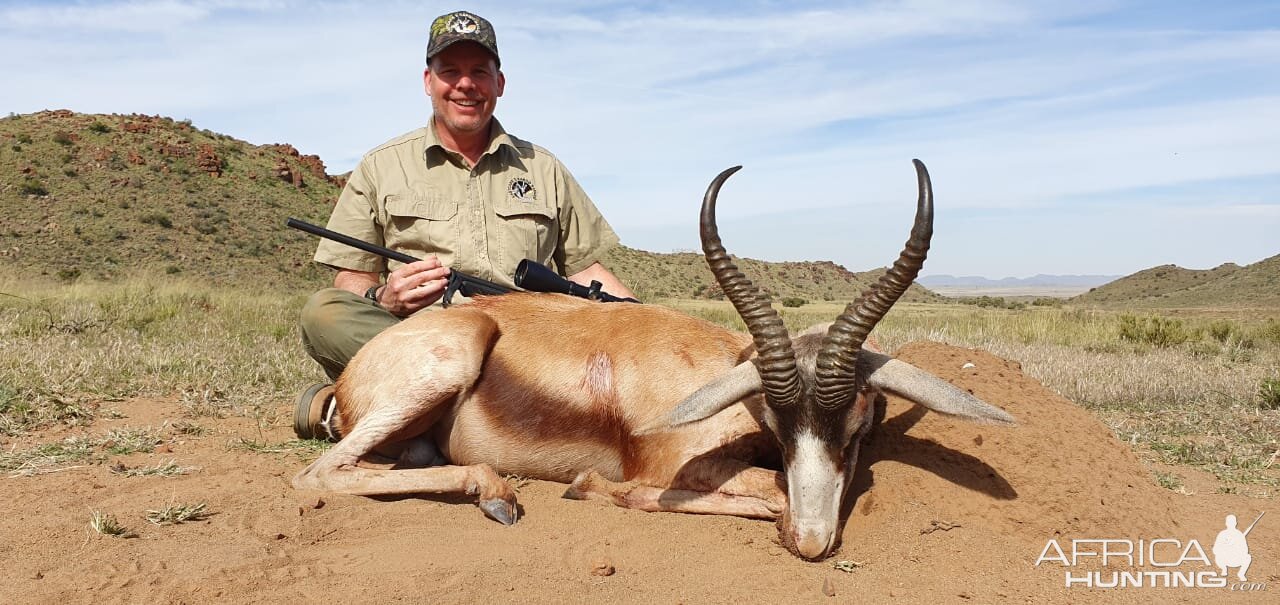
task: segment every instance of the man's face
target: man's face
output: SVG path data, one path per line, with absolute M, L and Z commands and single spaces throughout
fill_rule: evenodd
M 480 45 L 470 42 L 460 42 L 452 45 L 432 57 L 424 74 L 424 86 L 431 100 L 438 127 L 442 126 L 455 135 L 469 135 L 486 130 L 496 107 L 497 98 L 502 96 L 506 79 L 496 66 L 493 56 Z

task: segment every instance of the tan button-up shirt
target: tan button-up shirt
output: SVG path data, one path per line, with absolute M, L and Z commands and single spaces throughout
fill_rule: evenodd
M 362 158 L 341 194 L 327 225 L 330 229 L 419 258 L 435 254 L 445 266 L 497 283 L 512 287 L 515 268 L 522 259 L 532 259 L 570 276 L 589 267 L 620 240 L 566 168 L 547 150 L 507 134 L 495 119 L 492 124 L 490 146 L 473 168 L 461 156 L 442 147 L 432 123 L 376 147 Z M 337 268 L 369 272 L 393 270 L 401 264 L 328 240 L 321 240 L 314 261 Z

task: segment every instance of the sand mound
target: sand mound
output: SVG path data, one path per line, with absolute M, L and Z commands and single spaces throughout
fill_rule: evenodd
M 866 453 L 872 464 L 871 489 L 860 501 L 856 512 L 874 518 L 884 502 L 919 501 L 934 506 L 936 515 L 967 519 L 969 523 L 1001 534 L 1042 541 L 1055 535 L 1117 535 L 1135 533 L 1147 535 L 1173 527 L 1169 507 L 1151 505 L 1177 496 L 1155 485 L 1150 470 L 1096 418 L 1022 373 L 1019 364 L 976 350 L 967 350 L 934 343 L 914 343 L 898 351 L 898 357 L 928 370 L 1013 414 L 1020 421 L 1017 428 L 981 426 L 931 414 L 891 397 L 886 417 Z
M 414 498 L 376 499 L 296 492 L 287 481 L 304 463 L 296 455 L 260 453 L 233 446 L 244 439 L 263 444 L 291 440 L 289 402 L 280 402 L 278 422 L 263 432 L 251 419 L 196 420 L 211 431 L 203 436 L 182 435 L 164 423 L 180 418 L 175 401 L 137 400 L 105 405 L 125 415 L 78 431 L 99 435 L 111 428 L 152 426 L 160 430 L 168 450 L 123 458 L 132 468 L 171 460 L 200 469 L 180 478 L 123 477 L 98 464 L 32 477 L 0 478 L 0 562 L 6 570 L 0 603 L 288 603 L 354 600 L 361 602 L 678 602 L 719 603 L 812 601 L 1071 602 L 1270 602 L 1280 587 L 1280 511 L 1272 511 L 1248 538 L 1254 561 L 1249 580 L 1268 584 L 1266 590 L 1247 594 L 1210 589 L 1065 589 L 1062 566 L 1033 564 L 1050 538 L 1195 538 L 1209 548 L 1227 513 L 1247 522 L 1276 502 L 1208 492 L 1189 497 L 1156 487 L 1149 470 L 1096 419 L 1021 373 L 1017 364 L 985 353 L 924 342 L 904 347 L 898 355 L 1013 413 L 1022 424 L 1011 429 L 954 422 L 890 398 L 885 419 L 864 449 L 840 552 L 823 564 L 799 561 L 778 545 L 773 524 L 734 518 L 645 513 L 559 498 L 566 486 L 534 480 L 518 494 L 526 516 L 513 528 L 493 524 L 466 500 Z M 143 521 L 145 510 L 201 500 L 214 515 L 196 523 L 161 527 Z M 89 510 L 112 512 L 139 537 L 121 540 L 88 532 Z M 24 449 L 35 442 L 56 442 L 76 432 L 56 429 L 2 447 Z M 611 565 L 613 575 L 596 575 Z

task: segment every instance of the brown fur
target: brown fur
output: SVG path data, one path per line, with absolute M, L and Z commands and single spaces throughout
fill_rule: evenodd
M 787 511 L 787 483 L 780 469 L 780 445 L 792 449 L 798 428 L 820 436 L 838 473 L 853 461 L 845 456 L 869 427 L 867 393 L 860 394 L 849 414 L 802 406 L 771 410 L 758 393 L 694 423 L 671 428 L 666 421 L 674 408 L 698 389 L 724 375 L 755 353 L 750 337 L 661 307 L 631 304 L 600 304 L 566 296 L 524 293 L 484 298 L 439 312 L 420 314 L 386 330 L 363 347 L 337 382 L 338 415 L 345 438 L 294 478 L 294 486 L 362 494 L 434 493 L 463 492 L 476 495 L 486 514 L 506 524 L 516 521 L 515 495 L 500 473 L 573 483 L 567 497 L 601 499 L 637 509 L 726 514 L 776 520 Z M 358 465 L 379 453 L 396 459 L 396 449 L 414 453 L 398 457 L 403 465 L 429 458 L 428 438 L 454 466 L 373 470 Z M 795 339 L 800 367 L 811 375 L 820 334 Z
M 600 304 L 564 296 L 515 294 L 478 300 L 442 312 L 422 314 L 391 328 L 364 346 L 337 383 L 338 421 L 345 436 L 341 446 L 352 440 L 369 442 L 358 458 L 429 434 L 454 465 L 490 465 L 495 471 L 569 482 L 589 469 L 615 481 L 641 479 L 652 484 L 701 486 L 727 483 L 754 452 L 732 451 L 742 458 L 726 476 L 695 478 L 692 472 L 677 480 L 685 464 L 739 437 L 761 432 L 759 422 L 744 410 L 723 414 L 696 427 L 639 435 L 635 427 L 657 424 L 686 395 L 730 369 L 750 346 L 749 337 L 667 309 L 648 305 Z M 297 477 L 295 485 L 331 489 L 334 483 L 323 476 L 334 473 L 337 454 L 328 453 Z M 377 427 L 365 422 L 377 417 Z

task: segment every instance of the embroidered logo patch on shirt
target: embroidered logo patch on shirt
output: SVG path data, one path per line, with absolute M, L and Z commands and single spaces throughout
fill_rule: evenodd
M 514 177 L 509 181 L 508 188 L 508 192 L 511 197 L 519 200 L 528 202 L 536 199 L 536 191 L 531 181 L 523 177 Z

